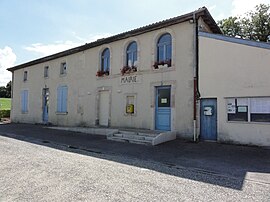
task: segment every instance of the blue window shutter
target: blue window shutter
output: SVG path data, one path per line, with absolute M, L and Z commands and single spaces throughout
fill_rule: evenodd
M 27 112 L 28 110 L 28 90 L 24 90 L 22 91 L 21 92 L 21 111 L 23 112 Z
M 62 100 L 61 102 L 62 98 L 61 100 L 61 93 L 62 95 L 61 90 L 62 92 L 61 88 L 63 87 L 59 86 L 57 89 L 57 112 L 61 112 L 61 104 Z
M 25 107 L 24 100 L 24 91 L 21 91 L 21 111 L 24 112 L 24 105 Z
M 67 86 L 63 86 L 62 91 L 62 112 L 67 112 L 67 102 L 68 90 Z
M 24 100 L 25 108 L 25 112 L 29 111 L 28 110 L 28 90 L 23 91 L 25 92 L 25 100 L 24 98 L 25 102 Z

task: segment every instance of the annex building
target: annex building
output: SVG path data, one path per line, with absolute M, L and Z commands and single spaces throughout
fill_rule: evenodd
M 179 137 L 192 140 L 200 139 L 247 144 L 270 146 L 270 80 L 268 80 L 270 59 L 270 44 L 262 43 L 223 36 L 219 28 L 207 9 L 203 7 L 193 12 L 136 29 L 42 58 L 9 68 L 12 73 L 13 94 L 11 118 L 13 122 L 34 123 L 49 123 L 61 126 L 111 127 L 146 129 L 161 131 L 173 131 Z

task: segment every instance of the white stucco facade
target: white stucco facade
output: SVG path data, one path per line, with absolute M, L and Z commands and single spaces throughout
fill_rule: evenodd
M 194 84 L 193 80 L 194 74 L 194 21 L 186 20 L 185 21 L 128 37 L 99 45 L 76 53 L 53 59 L 49 59 L 44 62 L 39 62 L 33 65 L 26 65 L 13 71 L 13 93 L 11 118 L 13 122 L 36 123 L 44 123 L 43 115 L 44 105 L 43 101 L 44 97 L 43 93 L 45 88 L 49 92 L 48 123 L 64 126 L 99 126 L 103 115 L 108 116 L 108 127 L 128 127 L 156 130 L 156 87 L 169 86 L 171 91 L 170 100 L 170 131 L 176 131 L 178 136 L 189 139 L 193 138 L 193 126 Z M 171 34 L 172 41 L 172 50 L 171 67 L 166 67 L 155 69 L 153 66 L 157 59 L 157 42 L 160 36 L 167 33 Z M 129 43 L 135 41 L 137 44 L 137 72 L 122 75 L 120 69 L 125 66 L 126 56 L 126 49 Z M 110 50 L 110 74 L 100 77 L 96 76 L 101 64 L 100 60 L 102 51 L 107 48 Z M 67 87 L 67 113 L 62 113 L 57 112 L 57 90 L 59 86 Z M 131 114 L 126 113 L 127 96 L 133 96 L 135 112 Z M 28 90 L 27 111 L 22 112 L 21 101 L 22 103 L 21 91 Z M 61 63 L 66 63 L 67 67 L 66 74 L 60 75 Z M 206 25 L 205 21 L 198 16 L 198 25 Z M 48 77 L 44 77 L 44 67 L 49 66 Z M 24 72 L 27 72 L 27 81 L 23 80 Z M 129 79 L 136 79 L 136 82 L 129 82 Z M 194 15 L 190 15 L 192 20 Z

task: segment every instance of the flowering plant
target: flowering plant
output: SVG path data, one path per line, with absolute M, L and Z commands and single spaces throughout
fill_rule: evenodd
M 137 67 L 135 66 L 130 66 L 132 67 L 128 66 L 124 66 L 121 70 L 121 74 L 123 75 L 127 73 L 136 72 L 137 71 Z
M 96 74 L 96 76 L 100 77 L 105 75 L 109 75 L 109 70 L 103 71 L 105 70 L 98 70 Z
M 166 66 L 171 67 L 171 59 L 170 59 L 163 61 L 155 62 L 153 66 L 156 70 L 157 69 L 159 68 L 159 65 L 163 65 L 161 66 L 168 65 Z

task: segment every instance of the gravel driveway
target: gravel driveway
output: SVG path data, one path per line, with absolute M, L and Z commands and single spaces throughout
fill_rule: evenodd
M 270 201 L 270 183 L 266 183 L 249 180 L 242 181 L 242 179 L 210 173 L 183 167 L 173 167 L 156 162 L 146 161 L 128 157 L 94 153 L 93 152 L 81 151 L 72 152 L 72 149 L 64 147 L 58 145 L 53 148 L 38 144 L 31 143 L 6 137 L 0 136 L 0 201 L 113 201 Z M 238 189 L 239 184 L 242 184 L 242 188 Z

